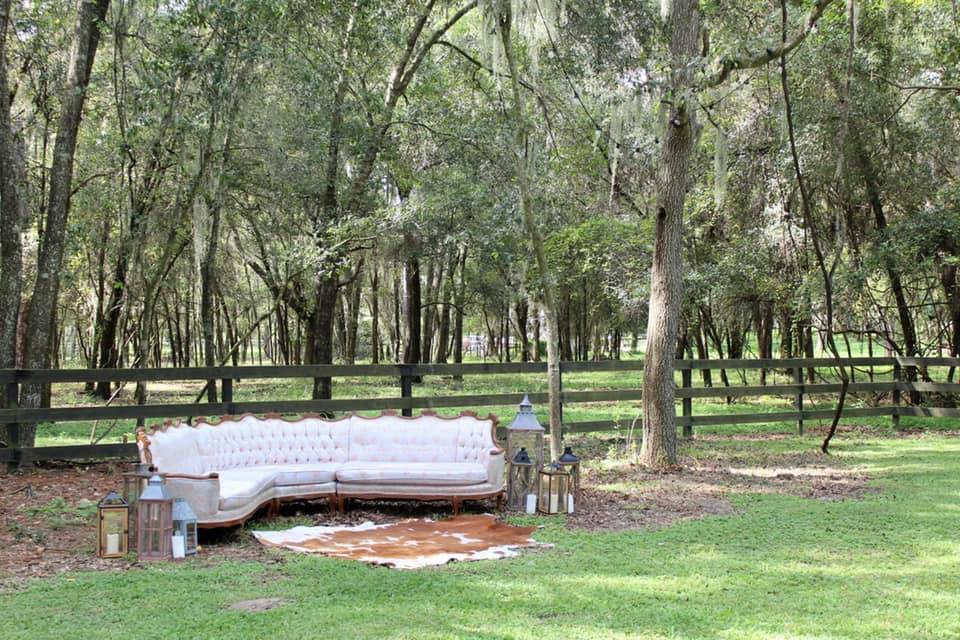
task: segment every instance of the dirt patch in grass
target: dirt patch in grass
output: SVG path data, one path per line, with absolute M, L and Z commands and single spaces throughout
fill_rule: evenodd
M 756 448 L 698 447 L 705 441 L 743 441 L 782 440 L 792 436 L 784 434 L 740 434 L 727 437 L 709 436 L 701 438 L 681 454 L 681 467 L 673 472 L 653 473 L 624 459 L 618 462 L 611 460 L 599 468 L 586 469 L 582 484 L 585 488 L 577 513 L 568 518 L 568 527 L 601 531 L 663 527 L 677 521 L 715 515 L 728 515 L 737 512 L 727 497 L 736 493 L 779 493 L 826 501 L 859 499 L 877 490 L 869 486 L 867 474 L 846 466 L 841 458 L 823 455 L 813 447 L 808 451 L 778 452 Z M 617 442 L 593 443 L 594 450 L 617 449 Z
M 11 588 L 24 579 L 68 573 L 80 570 L 122 571 L 141 567 L 134 554 L 122 559 L 101 559 L 96 556 L 96 502 L 110 491 L 122 489 L 122 474 L 130 465 L 104 463 L 92 465 L 46 465 L 15 474 L 0 474 L 0 588 Z M 268 564 L 284 561 L 278 554 L 267 554 L 261 545 L 256 544 L 240 529 L 201 532 L 199 555 L 180 561 L 204 565 L 239 559 L 258 559 Z
M 281 598 L 262 598 L 250 600 L 234 602 L 226 608 L 231 611 L 254 612 L 252 613 L 267 611 L 284 605 L 285 601 Z

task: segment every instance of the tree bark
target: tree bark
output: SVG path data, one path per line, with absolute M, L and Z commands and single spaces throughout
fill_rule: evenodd
M 509 68 L 512 103 L 511 109 L 515 130 L 515 143 L 514 156 L 516 163 L 516 178 L 520 196 L 523 221 L 537 264 L 542 292 L 542 306 L 546 327 L 550 449 L 551 460 L 560 458 L 562 430 L 561 387 L 559 345 L 559 326 L 554 291 L 555 287 L 546 257 L 544 242 L 536 217 L 529 174 L 528 147 L 529 126 L 524 111 L 524 103 L 520 90 L 520 77 L 513 50 L 511 34 L 512 14 L 509 1 L 499 4 L 498 26 L 506 60 Z
M 12 368 L 16 367 L 18 323 L 21 307 L 23 261 L 22 256 L 22 227 L 27 219 L 25 156 L 22 141 L 14 131 L 10 117 L 11 95 L 7 80 L 8 76 L 6 50 L 7 26 L 10 20 L 10 0 L 0 0 L 0 368 Z M 0 434 L 0 439 L 12 446 L 18 445 L 4 427 Z M 8 407 L 16 404 L 19 398 L 6 396 L 4 391 L 4 406 Z
M 49 364 L 52 333 L 51 319 L 55 313 L 59 287 L 59 279 L 64 253 L 66 226 L 69 209 L 75 151 L 86 93 L 100 36 L 100 24 L 104 19 L 110 0 L 79 0 L 73 41 L 58 122 L 41 247 L 38 258 L 37 275 L 27 320 L 24 365 L 29 368 L 46 368 Z M 42 385 L 30 384 L 23 387 L 21 405 L 27 408 L 40 407 L 42 400 Z M 21 426 L 20 446 L 33 446 L 36 430 L 35 423 Z
M 421 350 L 421 323 L 422 306 L 420 264 L 418 257 L 411 257 L 404 263 L 404 293 L 403 310 L 406 333 L 406 339 L 403 354 L 403 364 L 415 364 L 420 362 Z
M 657 175 L 657 201 L 643 387 L 643 439 L 640 456 L 641 464 L 654 469 L 670 468 L 677 464 L 677 442 L 675 410 L 674 356 L 682 301 L 681 244 L 683 229 L 683 212 L 690 160 L 697 136 L 697 126 L 690 88 L 693 80 L 690 64 L 698 54 L 700 42 L 700 13 L 698 0 L 672 0 L 666 22 L 670 56 L 669 117 L 662 140 L 662 148 Z
M 455 306 L 453 352 L 454 362 L 459 364 L 463 362 L 463 357 L 464 323 L 466 291 L 465 270 L 467 255 L 467 249 L 465 245 L 459 252 L 458 262 L 459 276 L 458 285 L 455 294 Z M 454 375 L 454 380 L 458 382 L 462 382 L 463 378 L 461 374 Z
M 371 326 L 371 350 L 372 354 L 371 358 L 372 364 L 378 364 L 380 360 L 380 339 L 379 316 L 379 265 L 374 261 L 371 275 L 370 300 Z

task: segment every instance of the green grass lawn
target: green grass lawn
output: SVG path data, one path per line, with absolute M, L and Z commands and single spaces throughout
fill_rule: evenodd
M 861 500 L 830 502 L 772 493 L 729 493 L 738 513 L 680 522 L 659 530 L 595 533 L 567 530 L 562 519 L 536 521 L 545 525 L 535 537 L 556 546 L 508 560 L 458 564 L 410 573 L 370 567 L 355 562 L 284 554 L 284 563 L 234 562 L 204 567 L 200 562 L 157 565 L 143 570 L 73 574 L 33 581 L 0 594 L 0 638 L 316 638 L 915 638 L 960 638 L 960 439 L 935 433 L 922 438 L 895 438 L 872 434 L 851 434 L 837 439 L 834 450 L 843 463 L 869 473 L 876 491 Z M 725 452 L 748 458 L 813 450 L 816 439 L 791 437 L 761 441 L 713 438 L 684 445 L 689 460 Z M 241 599 L 281 597 L 285 605 L 259 614 L 225 610 Z

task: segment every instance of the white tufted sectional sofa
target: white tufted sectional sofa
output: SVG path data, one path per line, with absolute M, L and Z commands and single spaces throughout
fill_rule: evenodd
M 164 476 L 172 496 L 186 498 L 196 513 L 200 525 L 211 527 L 239 524 L 265 505 L 276 507 L 280 500 L 327 498 L 342 511 L 346 498 L 371 499 L 383 498 L 452 501 L 456 513 L 462 500 L 502 496 L 504 473 L 504 453 L 495 440 L 496 418 L 480 418 L 471 412 L 448 418 L 427 411 L 413 419 L 388 412 L 376 417 L 349 416 L 334 421 L 310 414 L 293 421 L 275 415 L 226 417 L 214 425 L 199 419 L 196 425 L 170 423 L 137 432 L 141 462 L 153 465 Z

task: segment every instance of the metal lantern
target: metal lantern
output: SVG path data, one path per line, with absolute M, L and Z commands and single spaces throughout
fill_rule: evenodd
M 179 551 L 183 551 L 182 555 L 195 555 L 197 551 L 197 517 L 187 501 L 181 498 L 174 499 L 172 514 L 174 538 L 181 537 L 181 541 L 173 540 L 173 552 L 175 557 L 181 556 Z
M 173 500 L 167 489 L 161 476 L 156 474 L 149 479 L 146 487 L 139 497 L 138 510 L 138 520 L 137 549 L 139 560 L 164 560 L 172 557 L 172 546 L 173 522 L 172 518 Z
M 536 416 L 533 412 L 533 406 L 527 395 L 524 395 L 515 418 L 507 429 L 507 459 L 512 461 L 522 449 L 526 449 L 534 470 L 538 470 L 543 464 L 544 438 L 545 429 L 540 424 Z
M 570 474 L 561 467 L 558 463 L 554 462 L 539 471 L 539 495 L 537 507 L 537 512 L 549 515 L 567 513 L 570 482 Z
M 127 502 L 115 492 L 111 492 L 98 502 L 98 536 L 97 555 L 102 558 L 117 558 L 125 556 L 128 552 L 128 516 L 129 510 Z
M 525 447 L 522 447 L 510 461 L 507 489 L 507 508 L 516 511 L 524 510 L 531 514 L 535 511 L 536 491 L 536 471 Z
M 574 513 L 574 504 L 580 501 L 580 458 L 574 454 L 571 447 L 566 446 L 563 453 L 557 461 L 561 468 L 569 473 L 570 477 L 570 484 L 568 496 L 568 513 Z
M 140 495 L 146 487 L 149 479 L 154 473 L 151 469 L 151 465 L 141 463 L 136 465 L 134 471 L 123 473 L 124 486 L 123 491 L 123 497 L 128 505 L 128 544 L 129 548 L 135 548 L 137 544 L 137 511 Z

